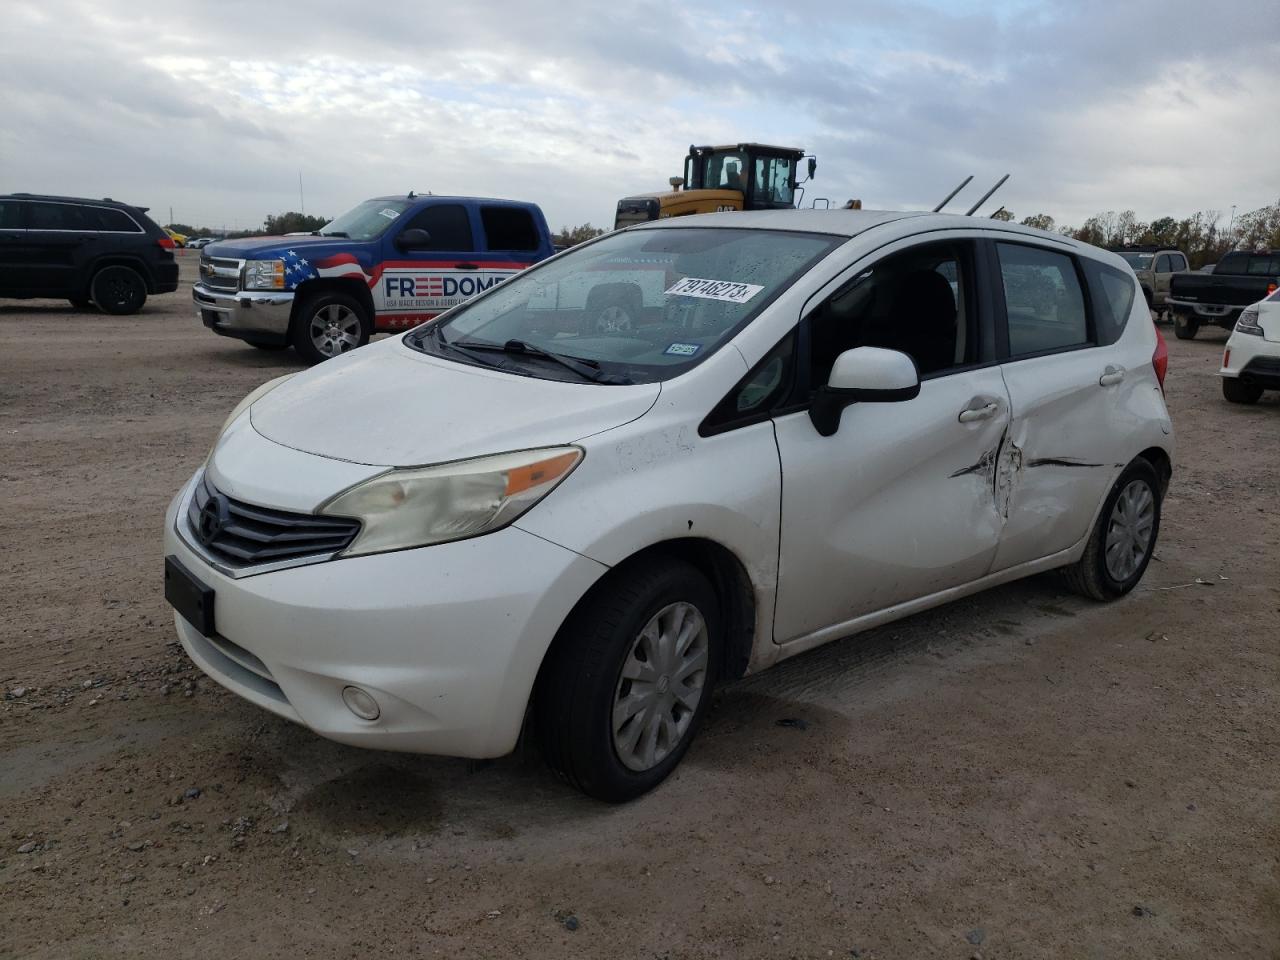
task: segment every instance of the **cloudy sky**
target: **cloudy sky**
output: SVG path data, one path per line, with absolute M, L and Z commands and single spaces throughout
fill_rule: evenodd
M 755 140 L 802 146 L 820 158 L 808 197 L 861 198 L 867 207 L 930 207 L 967 174 L 971 201 L 1003 172 L 1013 174 L 997 198 L 1020 217 L 1043 211 L 1071 225 L 1098 211 L 1132 208 L 1144 219 L 1211 208 L 1244 212 L 1280 198 L 1280 20 L 1274 0 L 894 0 L 586 3 L 326 2 L 283 4 L 193 0 L 7 3 L 0 38 L 0 188 L 127 199 L 182 222 L 244 228 L 260 224 L 265 214 L 298 208 L 300 172 L 308 212 L 333 216 L 367 196 L 412 190 L 528 199 L 540 203 L 552 224 L 609 224 L 619 196 L 664 187 L 691 143 Z

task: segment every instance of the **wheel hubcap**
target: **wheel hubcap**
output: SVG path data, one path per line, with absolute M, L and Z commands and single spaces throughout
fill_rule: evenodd
M 630 314 L 624 308 L 617 306 L 609 306 L 602 310 L 597 319 L 597 329 L 603 332 L 620 332 L 630 330 L 632 325 Z
M 662 608 L 637 635 L 623 663 L 615 693 L 612 722 L 614 748 L 621 762 L 632 771 L 644 772 L 662 762 L 680 743 L 689 729 L 705 688 L 709 658 L 709 641 L 706 623 L 697 608 L 687 602 L 678 602 Z
M 1152 533 L 1154 528 L 1155 506 L 1154 496 L 1148 484 L 1142 480 L 1132 480 L 1122 491 L 1113 508 L 1108 527 L 1105 545 L 1105 562 L 1107 571 L 1114 580 L 1121 582 L 1132 576 L 1145 558 L 1151 546 Z
M 339 304 L 331 304 L 322 308 L 312 317 L 309 330 L 312 341 L 317 350 L 327 356 L 334 356 L 358 347 L 360 339 L 360 319 L 353 310 Z

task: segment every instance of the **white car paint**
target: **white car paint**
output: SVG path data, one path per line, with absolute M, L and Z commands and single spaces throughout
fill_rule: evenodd
M 1245 380 L 1254 382 L 1265 389 L 1280 390 L 1280 290 L 1263 300 L 1252 305 L 1242 314 L 1226 343 L 1219 375 L 1224 378 L 1239 379 L 1243 376 Z M 1261 329 L 1261 334 L 1241 332 L 1242 323 L 1248 324 L 1247 313 L 1257 311 L 1256 327 Z M 1258 371 L 1263 364 L 1271 364 L 1266 373 L 1259 375 Z
M 862 403 L 845 408 L 837 434 L 822 438 L 802 408 L 704 437 L 699 428 L 711 409 L 821 301 L 856 273 L 889 253 L 940 239 L 1015 239 L 1126 269 L 1119 257 L 1062 237 L 998 222 L 956 216 L 846 211 L 767 211 L 669 220 L 632 229 L 675 230 L 697 226 L 832 233 L 848 238 L 799 277 L 729 342 L 686 373 L 661 383 L 615 386 L 538 379 L 466 366 L 417 352 L 396 336 L 304 372 L 252 403 L 220 436 L 207 462 L 208 477 L 226 495 L 262 506 L 305 512 L 391 467 L 429 464 L 545 446 L 575 445 L 585 453 L 578 468 L 512 525 L 468 540 L 272 569 L 229 570 L 209 562 L 185 516 L 199 473 L 172 502 L 165 522 L 165 550 L 214 590 L 219 637 L 207 638 L 179 615 L 175 618 L 183 646 L 207 674 L 245 698 L 336 740 L 382 748 L 486 758 L 507 753 L 516 743 L 542 658 L 569 613 L 608 572 L 648 547 L 691 538 L 716 545 L 740 562 L 754 615 L 746 666 L 754 671 L 809 647 L 992 585 L 1079 559 L 1107 491 L 1126 463 L 1152 447 L 1172 455 L 1171 425 L 1152 363 L 1157 337 L 1140 291 L 1117 343 L 1026 360 L 988 364 L 923 380 L 918 398 L 904 403 Z M 348 683 L 368 690 L 384 708 L 376 722 L 356 718 L 340 697 Z M 536 282 L 541 264 L 509 284 Z

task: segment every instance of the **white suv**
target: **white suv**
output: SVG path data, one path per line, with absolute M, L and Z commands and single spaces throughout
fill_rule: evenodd
M 1224 396 L 1230 403 L 1251 404 L 1258 402 L 1265 390 L 1280 390 L 1280 289 L 1261 301 L 1245 309 L 1241 314 L 1226 344 L 1220 371 Z
M 554 769 L 587 793 L 616 802 L 653 788 L 682 758 L 707 708 L 713 686 L 826 642 L 1013 579 L 1061 567 L 1074 588 L 1101 601 L 1125 595 L 1142 576 L 1155 546 L 1172 453 L 1172 428 L 1161 391 L 1166 357 L 1133 274 L 1119 257 L 1073 240 L 1000 222 L 945 215 L 842 211 L 769 211 L 678 218 L 616 232 L 563 253 L 415 330 L 257 389 L 231 414 L 206 462 L 173 501 L 165 521 L 166 589 L 185 650 L 206 673 L 248 700 L 338 741 L 377 748 L 488 758 L 510 752 L 528 722 Z M 583 289 L 595 283 L 650 289 L 640 308 L 606 330 L 585 314 Z

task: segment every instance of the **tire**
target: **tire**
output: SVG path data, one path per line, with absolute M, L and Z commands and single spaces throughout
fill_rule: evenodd
M 593 289 L 588 297 L 586 309 L 588 329 L 583 334 L 590 335 L 617 333 L 633 333 L 639 325 L 642 299 L 634 284 L 627 283 L 601 284 Z
M 303 300 L 293 319 L 291 338 L 293 347 L 308 363 L 316 364 L 367 344 L 372 333 L 372 321 L 365 306 L 352 296 L 335 291 L 317 293 Z
M 1126 468 L 1110 490 L 1080 561 L 1062 571 L 1067 586 L 1078 594 L 1100 601 L 1114 600 L 1130 592 L 1141 579 L 1149 563 L 1158 539 L 1162 498 L 1161 484 L 1154 468 L 1146 459 L 1138 458 Z
M 711 699 L 721 639 L 720 609 L 714 588 L 698 570 L 684 561 L 653 558 L 620 570 L 588 596 L 562 628 L 540 672 L 534 700 L 534 727 L 545 760 L 565 780 L 591 797 L 614 803 L 636 798 L 660 784 L 679 763 L 696 734 Z M 676 644 L 689 634 L 683 656 Z M 683 672 L 690 683 L 671 682 Z M 672 637 L 670 647 L 659 638 Z
M 1236 404 L 1256 404 L 1263 394 L 1263 388 L 1255 384 L 1246 383 L 1235 377 L 1222 377 L 1222 387 L 1224 398 L 1229 402 Z
M 1177 339 L 1184 340 L 1189 340 L 1194 339 L 1199 330 L 1200 324 L 1198 320 L 1191 318 L 1185 314 L 1177 313 L 1174 316 L 1174 332 Z
M 90 285 L 91 299 L 104 311 L 113 315 L 128 315 L 138 313 L 147 299 L 146 283 L 142 276 L 133 268 L 121 265 L 111 265 L 102 268 L 94 275 Z
M 86 297 L 72 297 L 68 299 L 73 308 L 81 310 L 92 308 L 92 303 L 90 299 Z

